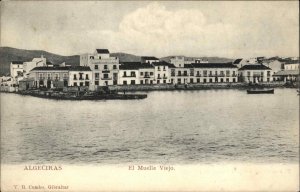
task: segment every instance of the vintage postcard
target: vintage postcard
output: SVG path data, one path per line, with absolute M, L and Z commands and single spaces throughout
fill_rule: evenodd
M 1 43 L 0 52 L 1 80 L 1 191 L 31 192 L 42 191 L 80 192 L 91 191 L 299 191 L 299 1 L 112 1 L 1 1 Z

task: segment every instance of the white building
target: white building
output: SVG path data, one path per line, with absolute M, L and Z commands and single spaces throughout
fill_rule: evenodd
M 245 65 L 238 70 L 239 76 L 239 80 L 242 82 L 253 83 L 264 82 L 268 82 L 273 81 L 272 74 L 271 75 L 272 69 L 264 65 L 260 64 L 255 64 L 257 65 Z
M 33 68 L 41 66 L 45 66 L 47 65 L 46 60 L 47 59 L 43 57 L 43 55 L 39 58 L 33 58 L 32 61 L 27 62 L 23 62 L 23 68 L 24 72 L 23 74 L 24 78 L 27 78 L 28 77 L 29 73 Z
M 164 61 L 161 61 L 157 62 L 153 62 L 152 64 L 154 67 L 154 83 L 157 84 L 164 84 L 171 83 L 169 71 L 170 68 L 175 68 L 175 66 L 174 65 Z
M 10 75 L 12 78 L 12 82 L 17 85 L 19 80 L 22 80 L 23 78 L 23 71 L 24 73 L 23 65 L 23 61 L 12 61 L 10 64 Z
M 93 86 L 99 86 L 116 85 L 118 82 L 118 77 L 119 63 L 119 59 L 116 57 L 111 57 L 109 52 L 108 49 L 96 49 L 94 53 L 92 54 L 84 54 L 80 55 L 80 66 L 88 66 L 91 68 L 93 76 L 92 78 L 94 81 L 90 84 Z

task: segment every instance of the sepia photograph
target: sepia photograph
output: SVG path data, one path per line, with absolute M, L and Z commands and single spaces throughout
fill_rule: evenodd
M 299 97 L 300 93 L 299 52 L 299 1 L 25 1 L 0 1 L 0 50 L 1 192 L 59 191 L 63 192 L 108 191 L 299 191 Z

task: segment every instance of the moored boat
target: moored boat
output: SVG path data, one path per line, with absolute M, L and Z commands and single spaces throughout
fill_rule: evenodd
M 251 90 L 247 90 L 247 94 L 274 94 L 274 89 L 249 89 Z

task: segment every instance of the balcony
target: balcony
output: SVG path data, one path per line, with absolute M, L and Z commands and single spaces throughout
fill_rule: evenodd
M 163 79 L 167 79 L 167 76 L 164 76 Z
M 79 78 L 79 80 L 85 80 L 83 78 Z
M 121 77 L 131 78 L 132 77 L 136 77 L 136 75 L 124 75 Z
M 157 77 L 157 79 L 163 79 L 161 77 Z
M 108 69 L 104 69 L 103 68 L 102 73 L 110 73 L 110 70 Z
M 150 78 L 150 75 L 145 75 L 144 78 Z
M 95 77 L 95 80 L 99 80 L 99 77 Z
M 196 77 L 201 77 L 201 74 L 196 74 Z

